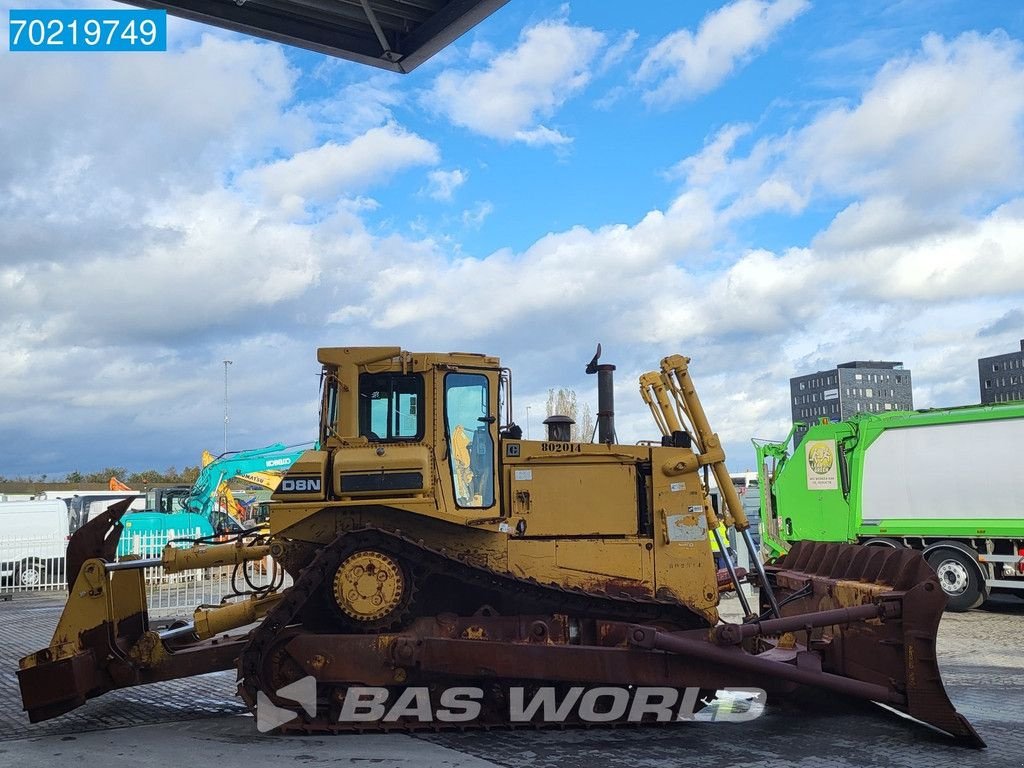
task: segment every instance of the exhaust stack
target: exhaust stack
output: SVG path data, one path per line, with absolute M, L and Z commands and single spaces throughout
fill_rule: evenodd
M 597 414 L 598 428 L 598 442 L 608 444 L 616 442 L 614 422 L 614 378 L 613 373 L 617 367 L 612 364 L 598 364 L 602 349 L 599 342 L 595 355 L 586 368 L 586 374 L 598 374 L 598 410 Z

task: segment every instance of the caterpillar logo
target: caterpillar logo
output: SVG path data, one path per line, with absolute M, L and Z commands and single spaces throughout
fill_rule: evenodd
M 310 477 L 308 478 L 286 478 L 281 481 L 278 491 L 284 493 L 317 493 L 321 491 L 321 478 L 317 477 Z

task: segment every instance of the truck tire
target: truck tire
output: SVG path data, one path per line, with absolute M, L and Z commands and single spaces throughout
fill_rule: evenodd
M 864 546 L 880 546 L 895 549 L 903 548 L 904 545 L 899 541 L 891 538 L 872 538 L 858 542 Z
M 988 598 L 985 587 L 977 566 L 968 555 L 957 550 L 944 548 L 933 551 L 926 559 L 936 572 L 941 586 L 948 599 L 946 610 L 953 612 L 964 612 L 979 606 Z
M 15 574 L 15 585 L 28 588 L 37 588 L 44 584 L 46 579 L 46 569 L 44 564 L 37 560 L 25 560 L 20 563 L 16 569 Z

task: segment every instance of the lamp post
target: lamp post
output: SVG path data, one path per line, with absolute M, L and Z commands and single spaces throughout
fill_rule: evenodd
M 224 370 L 224 454 L 228 449 L 228 435 L 229 413 L 229 401 L 228 378 L 228 367 L 234 362 L 230 360 L 223 360 Z
M 529 441 L 530 437 L 530 415 L 531 407 L 527 405 L 526 410 L 527 417 L 526 430 L 526 436 Z

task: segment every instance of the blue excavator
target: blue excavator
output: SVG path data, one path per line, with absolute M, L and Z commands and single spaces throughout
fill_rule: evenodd
M 175 486 L 149 489 L 146 493 L 146 509 L 126 514 L 123 522 L 125 530 L 120 543 L 118 555 L 132 554 L 145 555 L 151 550 L 160 551 L 166 541 L 176 539 L 211 539 L 219 535 L 236 534 L 243 530 L 241 508 L 227 483 L 235 478 L 273 490 L 285 471 L 314 443 L 287 446 L 281 442 L 260 448 L 224 453 L 218 456 L 204 452 L 202 469 L 192 486 Z M 75 529 L 93 517 L 84 509 Z

